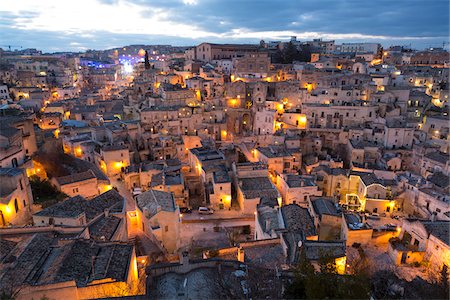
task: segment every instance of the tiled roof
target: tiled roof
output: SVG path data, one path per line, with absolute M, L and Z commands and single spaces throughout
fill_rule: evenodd
M 268 177 L 255 177 L 253 178 L 243 178 L 239 179 L 240 183 L 240 188 L 246 199 L 251 199 L 265 197 L 278 197 L 278 192 L 270 181 Z
M 316 197 L 311 197 L 311 202 L 315 213 L 319 215 L 323 215 L 340 216 L 341 214 L 338 210 L 332 198 L 324 197 L 320 197 L 314 198 Z
M 440 164 L 445 164 L 447 163 L 449 159 L 449 155 L 442 152 L 431 152 L 426 154 L 425 153 L 425 157 L 437 162 L 442 163 Z
M 298 232 L 302 232 L 305 237 L 312 236 L 316 235 L 316 232 L 313 220 L 309 213 L 307 209 L 295 204 L 291 204 L 282 206 L 281 211 L 282 209 L 283 220 L 285 224 L 286 229 L 290 231 Z
M 152 217 L 157 214 L 159 210 L 170 212 L 174 212 L 176 209 L 175 201 L 172 193 L 154 190 L 149 190 L 137 196 L 136 201 L 138 206 L 141 211 L 147 210 Z
M 272 230 L 279 229 L 280 225 L 278 221 L 278 213 L 277 209 L 267 206 L 258 206 L 257 210 L 259 223 L 263 231 L 270 234 Z
M 94 173 L 90 170 L 83 172 L 61 177 L 57 177 L 56 180 L 60 185 L 65 185 L 73 183 L 79 182 L 96 178 Z
M 318 260 L 322 257 L 328 257 L 335 258 L 344 257 L 346 254 L 346 248 L 345 241 L 315 241 L 307 240 L 302 243 L 302 247 L 305 251 L 307 259 L 310 260 Z
M 68 199 L 44 209 L 34 215 L 41 216 L 67 218 L 73 218 L 78 217 L 83 211 L 86 215 L 87 222 L 89 222 L 97 216 L 103 213 L 105 209 L 120 208 L 123 206 L 123 197 L 116 191 L 112 189 L 90 200 L 87 200 L 79 195 Z
M 429 234 L 433 235 L 434 236 L 443 242 L 448 246 L 450 246 L 450 221 L 420 221 L 423 225 Z

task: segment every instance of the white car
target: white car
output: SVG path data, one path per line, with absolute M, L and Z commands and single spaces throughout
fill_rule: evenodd
M 200 214 L 212 214 L 215 212 L 211 209 L 206 207 L 199 207 L 198 212 Z

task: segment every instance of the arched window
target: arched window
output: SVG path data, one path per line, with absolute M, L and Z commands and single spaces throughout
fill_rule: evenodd
M 17 158 L 13 158 L 12 161 L 12 166 L 13 168 L 18 167 L 18 163 Z

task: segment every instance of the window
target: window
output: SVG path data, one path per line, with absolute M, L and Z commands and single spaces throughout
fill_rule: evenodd
M 19 208 L 17 198 L 14 200 L 15 212 L 18 213 L 19 212 Z
M 222 191 L 222 186 L 220 186 L 220 190 Z
M 23 186 L 22 179 L 19 180 L 20 189 L 23 190 Z
M 169 228 L 167 224 L 165 227 L 165 232 L 168 232 Z

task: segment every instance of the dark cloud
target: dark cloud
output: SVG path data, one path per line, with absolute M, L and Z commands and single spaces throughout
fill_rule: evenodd
M 84 37 L 80 35 L 56 31 L 22 30 L 14 27 L 15 14 L 0 11 L 0 45 L 21 45 L 25 47 L 35 47 L 50 50 L 58 49 L 65 50 L 75 50 L 79 47 L 94 48 L 103 48 L 134 43 L 152 43 L 182 45 L 190 45 L 206 40 L 217 42 L 254 42 L 258 39 L 232 39 L 229 34 L 234 29 L 245 29 L 252 32 L 275 31 L 312 32 L 331 34 L 360 34 L 366 36 L 383 36 L 390 37 L 379 41 L 385 44 L 412 44 L 417 47 L 438 46 L 443 40 L 448 41 L 449 31 L 449 0 L 376 0 L 323 0 L 319 1 L 293 0 L 261 0 L 257 1 L 243 0 L 199 0 L 193 5 L 185 5 L 182 0 L 128 0 L 142 7 L 141 17 L 149 18 L 163 12 L 166 20 L 195 26 L 200 30 L 223 35 L 223 39 L 216 37 L 205 37 L 193 39 L 188 36 L 175 38 L 170 32 L 161 31 L 165 35 L 144 35 L 116 34 L 111 32 L 97 31 L 89 32 L 93 36 Z M 35 13 L 22 11 L 20 17 L 25 19 L 34 17 Z M 121 0 L 98 0 L 103 4 L 116 5 Z

